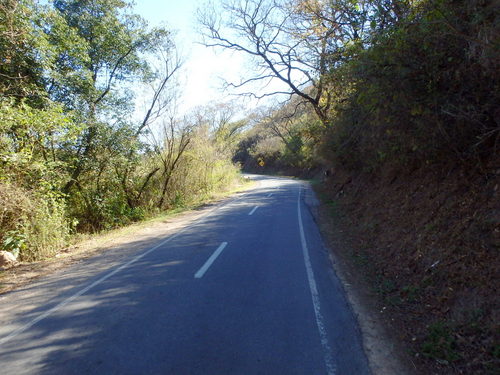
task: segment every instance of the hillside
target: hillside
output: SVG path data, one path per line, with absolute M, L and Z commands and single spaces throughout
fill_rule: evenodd
M 322 167 L 321 182 L 317 187 L 328 209 L 328 225 L 322 225 L 332 242 L 343 242 L 333 247 L 352 269 L 353 281 L 363 279 L 377 306 L 373 313 L 381 313 L 400 340 L 399 345 L 420 374 L 495 374 L 500 369 L 498 280 L 500 233 L 500 137 L 499 108 L 500 96 L 499 15 L 497 2 L 486 0 L 456 1 L 452 0 L 392 1 L 300 2 L 298 18 L 308 25 L 304 46 L 315 46 L 318 79 L 311 78 L 292 99 L 278 108 L 272 108 L 241 142 L 234 160 L 255 172 L 282 173 L 313 177 Z M 278 61 L 275 66 L 287 71 Z
M 400 345 L 421 374 L 495 374 L 499 367 L 498 316 L 499 307 L 498 283 L 500 232 L 500 207 L 499 202 L 500 164 L 492 165 L 490 174 L 472 173 L 462 169 L 424 168 L 403 174 L 386 173 L 382 176 L 363 174 L 356 175 L 334 171 L 331 176 L 316 188 L 327 205 L 332 220 L 331 224 L 339 227 L 347 246 L 335 248 L 339 256 L 355 269 L 354 278 L 363 278 L 377 304 L 377 308 L 389 327 L 400 341 Z

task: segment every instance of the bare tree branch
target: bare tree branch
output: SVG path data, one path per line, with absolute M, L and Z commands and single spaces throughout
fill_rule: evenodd
M 330 104 L 320 100 L 324 95 L 325 87 L 324 83 L 320 78 L 326 67 L 326 47 L 304 37 L 304 31 L 297 27 L 296 18 L 291 0 L 250 0 L 236 1 L 226 0 L 223 4 L 223 11 L 219 13 L 227 15 L 227 19 L 217 14 L 215 9 L 207 9 L 199 13 L 199 21 L 204 31 L 204 45 L 245 53 L 253 59 L 258 69 L 253 75 L 246 77 L 239 82 L 229 82 L 224 86 L 235 89 L 239 89 L 257 82 L 265 82 L 264 93 L 253 90 L 247 92 L 238 92 L 238 94 L 259 99 L 277 95 L 298 96 L 310 104 L 323 123 L 327 122 L 327 110 Z M 265 90 L 275 80 L 284 83 L 288 90 Z

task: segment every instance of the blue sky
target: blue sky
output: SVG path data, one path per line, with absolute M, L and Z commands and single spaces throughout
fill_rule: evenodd
M 199 5 L 203 4 L 203 2 L 199 0 L 136 0 L 135 11 L 145 18 L 153 25 L 158 25 L 165 22 L 172 27 L 183 31 L 184 32 L 188 32 L 190 27 L 195 27 L 195 20 L 194 13 Z
M 221 51 L 217 52 L 210 48 L 205 47 L 199 44 L 200 38 L 197 31 L 196 17 L 195 13 L 197 8 L 203 5 L 204 0 L 137 0 L 134 8 L 136 12 L 146 19 L 153 26 L 164 24 L 169 28 L 177 31 L 176 40 L 185 62 L 183 69 L 179 76 L 183 88 L 181 98 L 179 102 L 179 109 L 181 113 L 189 111 L 189 108 L 228 99 L 227 95 L 220 91 L 223 75 L 225 79 L 237 81 L 241 70 L 245 65 L 244 57 L 236 54 Z

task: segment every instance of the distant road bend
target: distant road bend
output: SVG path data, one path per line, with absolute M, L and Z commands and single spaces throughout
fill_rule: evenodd
M 257 183 L 255 188 L 204 211 L 200 217 L 157 243 L 141 249 L 120 252 L 119 261 L 107 252 L 58 272 L 0 298 L 0 374 L 252 374 L 357 375 L 370 374 L 356 322 L 346 300 L 342 287 L 333 271 L 316 225 L 303 199 L 311 193 L 307 185 L 296 180 L 251 175 Z

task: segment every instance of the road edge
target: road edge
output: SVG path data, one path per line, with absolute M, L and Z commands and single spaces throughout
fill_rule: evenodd
M 394 375 L 411 374 L 415 373 L 404 364 L 395 342 L 391 337 L 385 328 L 381 320 L 377 316 L 380 312 L 375 310 L 369 304 L 364 302 L 362 295 L 362 291 L 357 290 L 348 280 L 353 277 L 342 265 L 342 262 L 336 254 L 334 249 L 326 239 L 322 230 L 321 219 L 319 212 L 320 202 L 311 186 L 309 182 L 304 182 L 303 186 L 304 190 L 304 202 L 310 211 L 313 218 L 320 229 L 323 244 L 327 250 L 332 268 L 339 279 L 345 292 L 350 307 L 353 312 L 361 332 L 363 348 L 369 364 L 370 369 L 373 375 Z

